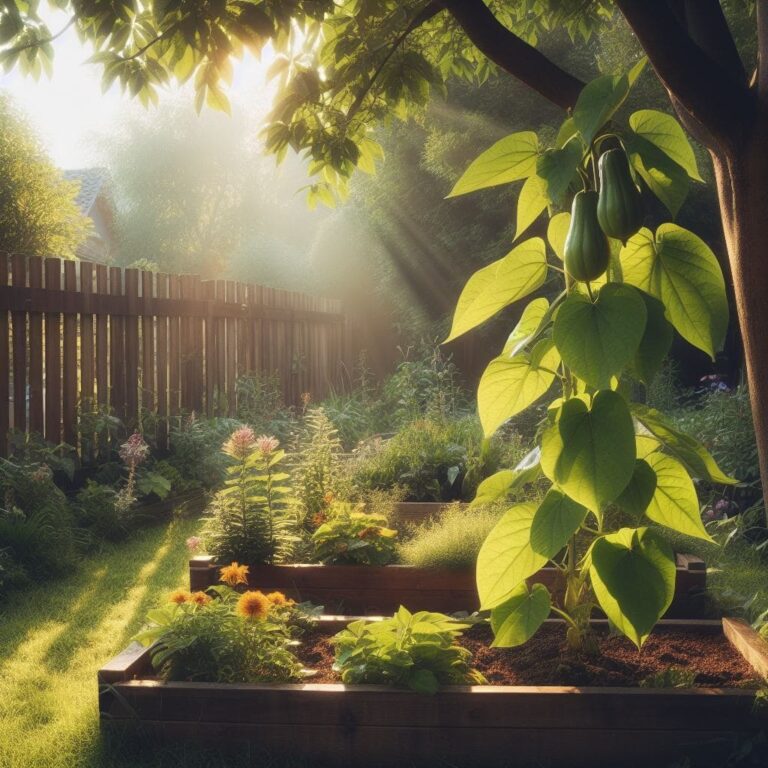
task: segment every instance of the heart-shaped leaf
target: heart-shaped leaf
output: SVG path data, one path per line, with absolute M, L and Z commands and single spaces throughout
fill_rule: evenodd
M 629 124 L 634 133 L 640 136 L 657 147 L 676 163 L 684 169 L 690 178 L 699 181 L 703 181 L 699 173 L 695 156 L 693 149 L 680 124 L 673 116 L 656 110 L 645 109 L 637 111 L 630 116 Z
M 696 491 L 692 481 L 684 466 L 674 458 L 661 452 L 656 452 L 649 455 L 645 460 L 656 475 L 656 488 L 650 503 L 645 512 L 646 516 L 653 521 L 684 534 L 709 541 L 712 540 L 702 523 Z
M 597 539 L 591 549 L 589 573 L 593 589 L 600 606 L 610 621 L 640 649 L 656 623 L 667 610 L 674 596 L 676 568 L 673 552 L 665 541 L 646 528 L 631 529 L 623 528 L 617 532 Z
M 547 230 L 547 240 L 558 258 L 562 261 L 564 260 L 564 252 L 565 242 L 570 226 L 571 216 L 570 212 L 561 212 L 552 217 L 549 222 Z
M 692 437 L 676 429 L 672 423 L 658 411 L 634 402 L 631 408 L 634 416 L 666 449 L 683 463 L 690 470 L 694 477 L 714 483 L 733 485 L 739 481 L 724 473 L 711 455 L 703 445 Z
M 535 132 L 526 131 L 512 134 L 498 141 L 474 160 L 456 183 L 448 197 L 454 197 L 481 189 L 508 183 L 525 178 L 535 172 L 538 152 L 538 138 Z
M 549 615 L 551 608 L 551 598 L 548 589 L 540 584 L 534 584 L 530 589 L 523 583 L 508 601 L 494 609 L 491 613 L 491 625 L 494 635 L 493 647 L 515 647 L 523 644 L 533 636 Z
M 554 381 L 556 369 L 560 361 L 560 356 L 550 340 L 542 340 L 534 351 L 541 345 L 545 346 L 535 356 L 522 352 L 513 357 L 503 355 L 494 359 L 487 367 L 481 378 L 478 389 L 478 412 L 485 436 L 489 437 L 508 419 L 524 410 L 546 393 Z
M 633 361 L 633 368 L 638 377 L 644 384 L 649 385 L 662 366 L 672 344 L 674 334 L 672 326 L 666 319 L 664 306 L 660 301 L 644 292 L 640 293 L 646 306 L 647 320 L 644 332 Z
M 612 376 L 617 376 L 634 357 L 644 333 L 646 318 L 645 304 L 640 294 L 634 287 L 610 282 L 601 288 L 594 302 L 581 293 L 572 293 L 560 306 L 554 322 L 553 337 L 565 365 L 577 376 L 591 386 L 599 389 L 609 387 Z
M 511 598 L 525 580 L 546 564 L 547 559 L 533 550 L 530 543 L 530 528 L 538 505 L 534 502 L 527 502 L 513 506 L 505 513 L 488 535 L 479 552 L 477 563 L 477 585 L 482 609 L 495 608 Z
M 723 275 L 715 256 L 706 244 L 694 234 L 672 223 L 665 223 L 658 228 L 655 236 L 645 227 L 629 239 L 621 251 L 620 259 L 624 280 L 657 298 L 665 305 L 667 318 L 684 339 L 713 357 L 722 346 L 727 329 L 729 313 Z
M 500 310 L 537 289 L 544 281 L 547 271 L 547 267 L 544 242 L 541 238 L 531 238 L 518 245 L 503 258 L 477 271 L 467 282 L 458 300 L 450 334 L 446 341 L 450 341 L 486 321 Z
M 515 239 L 519 238 L 547 207 L 549 201 L 546 182 L 535 173 L 527 178 L 523 184 L 518 197 Z
M 628 485 L 615 501 L 622 509 L 638 518 L 645 513 L 655 493 L 657 482 L 656 474 L 647 461 L 643 459 L 637 459 L 633 475 Z
M 553 558 L 562 549 L 584 521 L 588 512 L 585 507 L 574 501 L 557 489 L 552 488 L 548 492 L 536 511 L 531 528 L 530 539 L 533 550 L 549 559 Z
M 617 498 L 628 484 L 634 472 L 636 455 L 635 438 L 632 419 L 627 404 L 619 394 L 610 390 L 602 390 L 593 397 L 590 409 L 585 397 L 570 398 L 561 405 L 553 421 L 544 432 L 542 442 L 541 467 L 545 475 L 571 498 L 599 515 L 602 505 Z

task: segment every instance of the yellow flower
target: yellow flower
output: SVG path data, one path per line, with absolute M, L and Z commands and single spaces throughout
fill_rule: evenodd
M 187 590 L 179 589 L 170 594 L 169 601 L 178 605 L 188 602 L 192 596 L 190 594 Z
M 272 605 L 268 597 L 260 591 L 246 591 L 239 599 L 237 605 L 237 612 L 242 616 L 248 619 L 255 619 L 264 618 L 268 613 Z
M 268 594 L 266 596 L 273 606 L 280 606 L 293 605 L 295 601 L 288 599 L 283 593 L 275 591 Z
M 240 565 L 236 562 L 232 562 L 231 566 L 225 566 L 220 569 L 220 580 L 231 587 L 235 587 L 239 584 L 248 584 L 247 577 L 250 568 L 246 565 Z
M 198 591 L 189 595 L 188 601 L 195 604 L 199 606 L 203 606 L 211 602 L 211 597 L 202 591 Z

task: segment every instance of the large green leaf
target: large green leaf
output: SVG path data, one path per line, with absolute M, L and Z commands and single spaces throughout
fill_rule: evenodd
M 656 475 L 656 489 L 645 513 L 650 520 L 684 534 L 709 541 L 712 540 L 702 523 L 696 491 L 693 483 L 684 466 L 673 457 L 660 452 L 653 452 L 645 460 Z
M 533 636 L 549 615 L 551 608 L 551 598 L 548 589 L 540 584 L 534 584 L 530 589 L 523 583 L 508 601 L 494 609 L 491 613 L 491 625 L 494 635 L 493 647 L 515 647 L 523 644 Z
M 590 577 L 595 595 L 602 609 L 610 621 L 640 649 L 654 626 L 667 610 L 674 596 L 676 569 L 674 555 L 666 542 L 647 528 L 624 529 L 596 540 L 590 552 Z
M 472 275 L 465 286 L 458 300 L 448 341 L 452 340 L 484 322 L 501 309 L 527 295 L 542 285 L 547 273 L 547 267 L 544 241 L 540 238 L 532 238 L 523 242 L 514 248 L 503 258 L 479 270 Z
M 536 174 L 532 174 L 527 178 L 522 187 L 518 198 L 515 240 L 521 236 L 547 207 L 549 201 L 546 181 Z
M 640 288 L 658 299 L 665 305 L 667 318 L 681 335 L 693 345 L 709 354 L 714 359 L 715 352 L 722 348 L 728 324 L 728 308 L 722 271 L 713 253 L 701 239 L 691 232 L 671 223 L 665 223 L 658 228 L 655 236 L 645 227 L 632 237 L 622 249 L 620 257 L 624 280 Z
M 485 436 L 489 437 L 508 419 L 526 409 L 548 391 L 554 380 L 560 357 L 551 340 L 546 339 L 538 343 L 531 354 L 521 352 L 512 357 L 503 354 L 491 361 L 482 375 L 478 389 L 478 412 Z
M 657 299 L 644 292 L 640 292 L 646 306 L 647 320 L 644 332 L 633 361 L 633 369 L 640 380 L 648 386 L 660 369 L 668 353 L 673 341 L 674 334 L 672 326 L 666 319 L 664 305 Z
M 532 300 L 525 308 L 517 324 L 506 341 L 502 354 L 514 356 L 527 345 L 540 329 L 542 322 L 547 315 L 550 305 L 548 299 L 542 297 Z
M 559 308 L 554 324 L 553 337 L 564 363 L 577 376 L 595 388 L 608 387 L 612 377 L 618 374 L 633 358 L 643 336 L 646 322 L 646 308 L 639 292 L 634 287 L 616 283 L 608 283 L 601 288 L 595 301 L 580 293 L 571 293 Z
M 536 173 L 545 182 L 546 195 L 550 203 L 557 206 L 562 206 L 565 201 L 566 194 L 572 183 L 578 182 L 579 178 L 578 169 L 582 159 L 583 149 L 579 140 L 575 138 L 566 143 L 562 148 L 548 150 L 540 154 L 536 163 Z
M 656 410 L 638 403 L 633 403 L 631 407 L 633 414 L 642 425 L 663 444 L 668 451 L 679 459 L 690 470 L 694 477 L 716 483 L 733 485 L 739 481 L 724 473 L 711 455 L 701 443 L 692 437 L 680 431 L 662 414 Z
M 675 217 L 686 198 L 690 187 L 690 179 L 685 170 L 668 156 L 665 152 L 642 136 L 631 134 L 625 137 L 625 143 L 631 166 L 656 196 Z
M 557 489 L 552 488 L 547 493 L 537 510 L 532 523 L 530 537 L 531 545 L 534 551 L 550 559 L 560 552 L 574 533 L 578 530 L 589 512 L 586 508 L 573 500 Z
M 695 156 L 693 149 L 678 121 L 671 115 L 655 110 L 646 109 L 637 111 L 630 116 L 629 121 L 630 127 L 634 132 L 660 149 L 672 160 L 684 169 L 690 178 L 699 181 L 703 181 L 699 173 Z
M 448 197 L 454 197 L 481 189 L 508 183 L 528 177 L 536 171 L 536 159 L 539 151 L 537 135 L 532 130 L 509 135 L 497 142 L 475 159 L 456 183 Z
M 626 487 L 634 473 L 636 453 L 633 423 L 627 404 L 619 394 L 610 390 L 602 390 L 595 395 L 589 408 L 585 395 L 569 399 L 560 406 L 552 422 L 544 432 L 542 440 L 541 466 L 544 474 L 573 499 L 599 515 L 603 504 L 614 500 Z
M 477 585 L 482 609 L 495 608 L 511 598 L 525 580 L 546 564 L 547 559 L 533 550 L 530 543 L 530 529 L 538 505 L 534 502 L 527 502 L 513 506 L 507 511 L 491 531 L 480 549 L 477 562 Z
M 558 258 L 562 261 L 564 260 L 564 250 L 565 242 L 570 226 L 571 216 L 570 212 L 561 212 L 552 217 L 549 222 L 547 230 L 547 240 Z
M 624 510 L 638 518 L 644 514 L 653 497 L 656 490 L 657 481 L 656 474 L 645 459 L 637 458 L 633 475 L 628 485 L 614 502 Z
M 538 479 L 541 475 L 540 460 L 540 451 L 538 445 L 522 459 L 514 469 L 501 470 L 488 477 L 479 484 L 472 506 L 491 503 L 505 498 L 515 491 L 522 488 Z
M 573 122 L 585 143 L 589 145 L 596 136 L 598 132 L 623 104 L 629 92 L 631 86 L 642 71 L 646 63 L 646 59 L 642 58 L 632 69 L 628 74 L 601 76 L 586 84 L 579 95 L 572 114 Z

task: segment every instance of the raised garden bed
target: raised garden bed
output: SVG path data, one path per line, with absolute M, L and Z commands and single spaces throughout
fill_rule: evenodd
M 708 765 L 721 766 L 736 740 L 753 736 L 768 725 L 766 711 L 754 706 L 755 687 L 650 688 L 617 686 L 528 685 L 450 686 L 431 697 L 377 685 L 347 686 L 335 682 L 281 685 L 189 683 L 165 683 L 153 678 L 148 650 L 135 645 L 111 661 L 99 672 L 101 717 L 110 722 L 134 720 L 162 738 L 233 743 L 246 741 L 255 751 L 309 759 L 312 765 L 366 766 L 439 764 L 442 759 L 453 765 L 509 765 L 513 755 L 514 765 L 623 766 L 667 765 L 684 757 L 704 757 Z M 732 644 L 732 659 L 726 659 L 728 680 L 768 674 L 768 645 L 744 623 L 727 619 L 722 621 L 663 621 L 656 633 L 690 633 L 691 645 L 686 654 L 692 665 L 715 649 L 723 655 L 724 636 Z M 339 628 L 340 618 L 325 622 L 329 632 Z M 657 650 L 656 655 L 661 662 L 668 657 Z M 495 652 L 515 654 L 524 649 Z
M 449 613 L 476 610 L 479 606 L 474 571 L 428 570 L 416 567 L 399 565 L 373 566 L 299 564 L 295 565 L 263 565 L 249 566 L 249 587 L 266 591 L 278 590 L 297 600 L 306 600 L 325 607 L 328 613 L 364 615 L 392 614 L 401 604 L 411 608 Z M 678 555 L 675 598 L 666 616 L 670 618 L 696 618 L 705 614 L 706 567 L 700 559 L 686 555 Z M 191 591 L 202 590 L 218 582 L 218 566 L 210 556 L 198 556 L 190 560 L 190 587 Z M 549 567 L 540 570 L 530 581 L 545 584 L 552 592 L 558 592 L 561 575 L 557 569 Z

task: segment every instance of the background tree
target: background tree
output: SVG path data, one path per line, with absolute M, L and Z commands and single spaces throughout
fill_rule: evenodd
M 42 257 L 52 256 L 74 259 L 78 246 L 86 239 L 91 223 L 80 211 L 75 202 L 79 187 L 79 183 L 65 180 L 60 172 L 49 160 L 25 120 L 5 96 L 0 95 L 0 216 L 0 252 L 7 254 L 18 254 Z
M 768 3 L 709 0 L 593 0 L 576 3 L 546 0 L 520 2 L 472 0 L 371 0 L 366 3 L 298 0 L 251 3 L 245 1 L 152 3 L 135 6 L 134 1 L 72 3 L 60 0 L 55 4 L 72 14 L 69 22 L 98 47 L 94 60 L 104 66 L 106 82 L 118 80 L 146 103 L 157 99 L 157 86 L 171 77 L 195 80 L 197 106 L 228 107 L 222 86 L 231 76 L 230 57 L 249 47 L 258 52 L 268 38 L 285 54 L 272 70 L 281 80 L 281 93 L 268 134 L 268 147 L 281 157 L 290 148 L 306 153 L 317 181 L 309 191 L 314 198 L 328 199 L 332 185 L 344 195 L 347 177 L 358 167 L 371 171 L 382 152 L 370 135 L 373 125 L 394 115 L 404 117 L 421 112 L 433 91 L 443 91 L 449 78 L 458 77 L 480 85 L 497 69 L 504 70 L 562 110 L 573 110 L 585 81 L 547 56 L 540 43 L 552 29 L 565 29 L 576 44 L 584 42 L 610 22 L 616 7 L 629 24 L 687 130 L 707 148 L 712 161 L 751 389 L 764 489 L 768 489 L 768 356 L 762 340 L 768 322 L 768 265 L 761 253 L 768 236 L 768 68 Z M 36 1 L 9 0 L 0 19 L 0 39 L 6 42 L 1 56 L 7 65 L 39 70 L 51 60 L 53 35 L 41 21 Z M 672 185 L 676 199 L 688 191 L 678 171 L 670 165 L 645 171 L 650 183 Z M 737 47 L 725 12 L 742 24 L 744 14 L 753 14 L 747 28 L 755 44 Z

